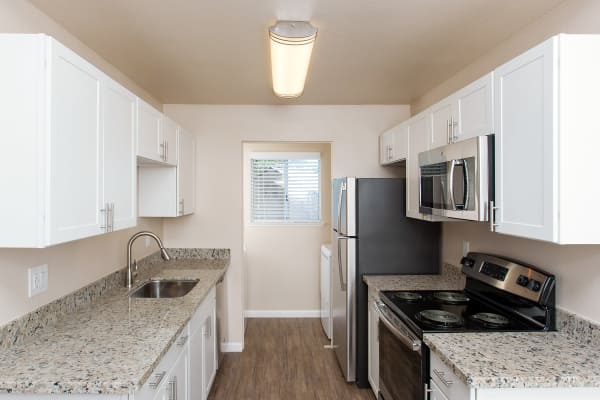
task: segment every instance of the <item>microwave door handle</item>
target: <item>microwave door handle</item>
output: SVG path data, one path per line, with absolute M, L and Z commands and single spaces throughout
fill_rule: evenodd
M 450 201 L 451 209 L 452 210 L 456 210 L 456 207 L 454 193 L 454 182 L 453 182 L 455 167 L 455 160 L 451 160 L 450 163 L 450 170 L 448 174 L 448 193 Z
M 470 198 L 469 196 L 470 188 L 469 176 L 468 169 L 467 160 L 463 158 L 462 162 L 463 166 L 464 190 L 464 203 L 463 208 L 464 210 L 468 210 Z

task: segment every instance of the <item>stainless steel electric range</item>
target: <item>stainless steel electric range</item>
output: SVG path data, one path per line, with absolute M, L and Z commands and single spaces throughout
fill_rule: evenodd
M 426 385 L 429 379 L 429 356 L 427 347 L 422 343 L 423 333 L 481 332 L 550 331 L 555 329 L 555 277 L 535 267 L 501 257 L 479 253 L 470 253 L 461 260 L 463 274 L 467 274 L 466 287 L 461 291 L 382 291 L 377 307 L 379 311 L 380 399 L 389 400 L 424 400 L 426 393 Z

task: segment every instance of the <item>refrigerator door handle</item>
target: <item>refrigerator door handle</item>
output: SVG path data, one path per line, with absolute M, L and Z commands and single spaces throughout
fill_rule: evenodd
M 345 186 L 345 182 L 340 183 L 340 187 L 338 195 L 337 216 L 337 232 L 341 234 L 341 218 L 342 198 L 342 194 L 344 190 L 346 190 Z
M 347 283 L 344 283 L 343 276 L 343 270 L 341 258 L 341 250 L 340 241 L 343 240 L 347 240 L 350 238 L 346 237 L 339 237 L 337 238 L 338 244 L 337 248 L 338 252 L 338 268 L 339 276 L 341 291 L 344 292 L 347 290 Z

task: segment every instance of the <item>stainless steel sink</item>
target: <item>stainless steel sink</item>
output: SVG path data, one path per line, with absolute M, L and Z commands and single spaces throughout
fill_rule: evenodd
M 171 279 L 157 279 L 155 280 L 151 280 L 129 294 L 129 297 L 134 298 L 172 298 L 181 297 L 187 294 L 195 287 L 199 280 Z

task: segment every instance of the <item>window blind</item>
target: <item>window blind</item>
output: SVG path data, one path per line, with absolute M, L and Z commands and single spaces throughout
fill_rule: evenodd
M 251 222 L 256 223 L 306 222 L 319 222 L 321 218 L 320 167 L 320 155 L 316 153 L 256 153 L 251 156 Z

